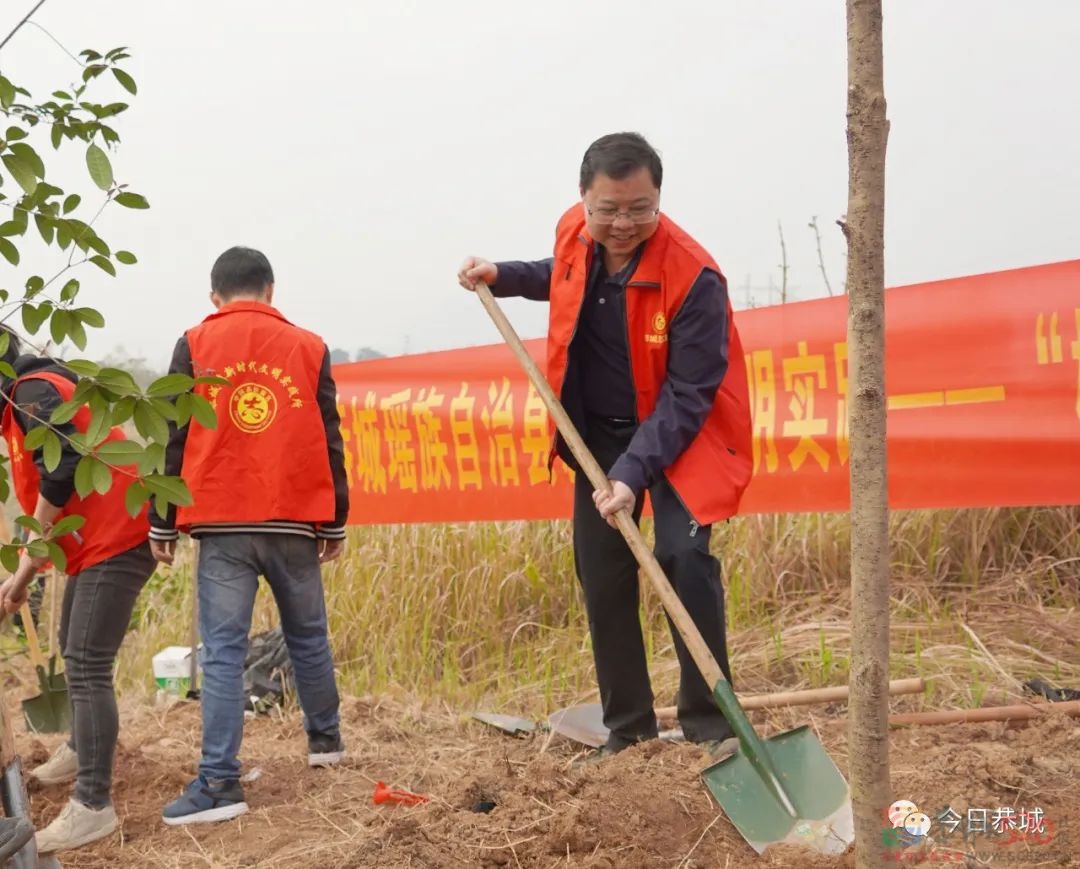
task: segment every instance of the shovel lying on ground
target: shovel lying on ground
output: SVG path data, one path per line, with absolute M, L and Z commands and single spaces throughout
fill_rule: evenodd
M 549 716 L 548 723 L 551 730 L 573 740 L 595 747 L 605 745 L 609 732 L 603 721 L 602 705 L 593 703 L 577 705 L 558 710 Z M 849 691 L 848 685 L 755 695 L 738 698 L 743 710 L 777 708 L 835 702 L 846 702 Z M 889 696 L 922 693 L 925 689 L 925 681 L 919 677 L 889 681 Z M 677 718 L 677 709 L 673 707 L 659 707 L 654 711 L 659 722 Z M 660 735 L 675 739 L 680 735 L 680 731 L 670 730 Z
M 616 523 L 707 682 L 713 686 L 713 697 L 740 741 L 740 752 L 709 767 L 701 774 L 708 788 L 736 828 L 759 854 L 776 843 L 798 844 L 825 853 L 842 853 L 854 839 L 853 819 L 848 784 L 814 734 L 805 726 L 762 740 L 758 737 L 712 654 L 640 532 L 628 509 L 615 514 Z M 539 393 L 574 456 L 595 489 L 607 489 L 610 485 L 546 380 L 485 284 L 477 281 L 477 295 Z
M 24 603 L 20 610 L 31 659 L 37 673 L 41 694 L 21 701 L 27 727 L 34 733 L 53 733 L 67 731 L 70 726 L 70 708 L 65 676 L 55 673 L 55 657 L 47 666 L 41 651 L 37 631 L 32 619 L 28 604 Z

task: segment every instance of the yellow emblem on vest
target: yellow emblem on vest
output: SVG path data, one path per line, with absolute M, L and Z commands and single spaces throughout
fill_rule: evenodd
M 664 333 L 667 325 L 666 318 L 662 312 L 659 312 L 654 315 L 653 322 L 653 330 L 657 333 Z
M 248 382 L 236 387 L 230 400 L 230 416 L 236 427 L 247 433 L 255 434 L 266 430 L 274 420 L 277 410 L 277 400 L 272 391 L 255 383 Z

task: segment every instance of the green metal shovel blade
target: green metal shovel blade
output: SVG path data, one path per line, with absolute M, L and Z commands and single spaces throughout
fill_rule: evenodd
M 849 788 L 844 778 L 815 735 L 806 725 L 763 740 L 757 736 L 728 683 L 722 681 L 714 689 L 714 696 L 739 739 L 740 752 L 706 768 L 701 775 L 706 785 L 735 827 L 759 854 L 771 845 L 780 843 L 803 846 L 827 854 L 841 854 L 855 838 Z
M 70 708 L 64 675 L 53 672 L 47 675 L 43 667 L 36 667 L 41 694 L 21 701 L 27 728 L 34 733 L 51 733 L 64 732 L 70 729 Z
M 804 846 L 823 853 L 842 853 L 854 839 L 853 819 L 848 786 L 842 775 L 812 732 L 805 725 L 760 742 L 796 812 L 792 814 L 742 751 L 705 769 L 701 774 L 706 785 L 733 824 L 759 855 L 770 845 L 780 843 Z

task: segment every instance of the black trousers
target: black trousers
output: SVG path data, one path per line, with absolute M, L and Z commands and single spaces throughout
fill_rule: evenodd
M 576 475 L 573 527 L 576 570 L 584 596 L 605 723 L 610 732 L 607 747 L 617 750 L 658 735 L 639 613 L 639 567 L 621 533 L 601 517 L 592 500 L 593 487 L 583 472 Z M 696 527 L 670 483 L 662 478 L 649 489 L 655 522 L 656 558 L 710 648 L 727 680 L 731 680 L 726 644 L 724 598 L 719 561 L 709 553 L 711 526 Z M 712 686 L 706 683 L 673 624 L 669 621 L 681 671 L 677 704 L 679 719 L 687 740 L 695 742 L 728 738 L 734 734 L 712 697 Z M 586 443 L 601 467 L 607 472 L 627 447 L 635 430 L 634 424 L 622 425 L 591 417 L 586 428 Z M 644 497 L 635 506 L 634 519 L 639 521 Z

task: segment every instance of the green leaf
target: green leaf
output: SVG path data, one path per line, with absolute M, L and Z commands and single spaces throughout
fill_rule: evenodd
M 27 279 L 25 287 L 26 291 L 25 298 L 31 298 L 41 291 L 44 287 L 44 280 L 41 276 L 35 275 Z
M 137 261 L 136 255 L 131 252 L 123 250 L 119 250 L 115 252 L 115 259 L 119 262 L 126 265 L 134 265 Z
M 25 231 L 25 226 L 15 220 L 9 220 L 0 224 L 0 237 L 8 237 L 21 234 Z
M 230 386 L 231 382 L 229 379 L 218 376 L 211 375 L 198 377 L 194 380 L 196 385 L 211 385 Z
M 183 426 L 188 423 L 192 414 L 192 397 L 193 393 L 184 393 L 175 397 L 173 408 L 176 415 L 176 421 L 179 426 Z
M 175 404 L 167 399 L 155 397 L 148 399 L 150 404 L 165 420 L 180 423 L 180 415 Z M 177 397 L 177 402 L 186 396 L 182 395 Z
M 84 498 L 92 492 L 94 488 L 92 467 L 96 463 L 92 456 L 86 455 L 81 458 L 75 470 L 74 479 L 74 483 L 76 491 L 80 498 Z
M 193 392 L 192 397 L 192 412 L 197 422 L 205 428 L 211 430 L 217 429 L 217 416 L 212 404 L 203 396 Z
M 105 464 L 97 460 L 93 460 L 92 469 L 92 475 L 93 487 L 95 491 L 102 495 L 108 492 L 112 484 L 112 473 L 110 468 Z
M 18 266 L 20 259 L 20 255 L 18 250 L 12 242 L 8 238 L 0 237 L 0 254 L 13 266 Z
M 50 540 L 46 544 L 50 560 L 56 569 L 62 573 L 66 573 L 67 561 L 66 554 L 63 550 L 60 545 Z
M 21 559 L 20 550 L 21 546 L 4 545 L 0 550 L 0 564 L 10 573 L 14 573 L 18 568 Z
M 71 279 L 62 287 L 60 294 L 60 300 L 63 302 L 69 302 L 73 300 L 78 293 L 80 286 L 79 280 Z
M 50 217 L 37 212 L 34 217 L 37 228 L 44 242 L 48 245 L 52 243 L 55 231 L 55 225 Z
M 37 306 L 27 303 L 22 305 L 22 318 L 25 329 L 31 334 L 36 334 L 44 322 L 49 316 L 53 308 L 50 302 L 46 301 Z
M 86 161 L 90 176 L 96 185 L 103 190 L 109 190 L 113 183 L 113 171 L 108 157 L 105 151 L 95 144 L 91 143 L 86 153 Z
M 58 149 L 62 143 L 62 140 L 64 131 L 58 122 L 52 125 L 50 132 L 50 138 L 54 149 Z
M 138 467 L 139 473 L 144 475 L 163 471 L 166 449 L 164 445 L 152 442 L 146 445 L 144 453 L 138 463 Z
M 150 397 L 168 397 L 189 391 L 194 383 L 194 379 L 190 376 L 178 373 L 172 373 L 164 376 L 153 381 L 146 390 L 146 395 Z
M 80 350 L 85 350 L 87 342 L 87 333 L 82 323 L 74 320 L 69 327 L 69 338 L 74 345 Z
M 146 209 L 150 207 L 148 202 L 144 196 L 136 193 L 125 191 L 116 195 L 115 200 L 119 205 L 130 208 L 137 209 Z
M 26 544 L 25 547 L 28 554 L 32 557 L 37 558 L 48 557 L 49 552 L 47 542 L 41 539 L 36 539 Z
M 52 532 L 52 536 L 57 537 L 81 529 L 85 523 L 85 517 L 78 515 L 67 515 L 60 519 L 53 527 Z
M 78 207 L 81 201 L 81 197 L 76 194 L 72 194 L 65 198 L 62 208 L 64 215 L 68 214 Z
M 127 440 L 113 440 L 102 443 L 97 447 L 96 452 L 100 459 L 113 465 L 122 466 L 136 464 L 144 453 L 144 448 L 135 441 Z
M 124 89 L 134 96 L 137 92 L 137 87 L 135 81 L 129 74 L 118 68 L 113 68 L 112 72 L 114 76 Z
M 16 525 L 27 530 L 39 535 L 43 533 L 40 522 L 32 516 L 25 515 L 17 517 L 14 521 Z
M 114 425 L 121 425 L 131 419 L 136 405 L 136 398 L 131 396 L 127 396 L 114 403 L 112 411 Z
M 0 564 L 10 573 L 14 573 L 18 568 L 21 559 L 20 546 L 4 545 L 0 550 Z
M 67 360 L 64 364 L 67 368 L 80 377 L 96 377 L 101 370 L 100 366 L 95 363 L 88 360 Z
M 101 313 L 94 309 L 86 307 L 74 308 L 71 312 L 76 319 L 94 328 L 103 328 L 105 325 L 105 320 Z
M 43 460 L 47 471 L 52 472 L 57 468 L 60 462 L 62 453 L 60 440 L 56 433 L 50 429 L 46 429 L 43 425 L 42 430 L 46 431 L 46 435 L 43 447 Z
M 27 134 L 21 127 L 15 126 L 10 126 L 5 133 L 5 137 L 8 142 L 14 142 L 26 138 Z
M 94 447 L 101 443 L 109 434 L 112 422 L 111 418 L 111 414 L 107 405 L 103 410 L 95 410 L 92 414 L 91 420 L 87 428 L 86 435 L 86 439 L 89 446 Z
M 14 85 L 5 77 L 0 74 L 0 107 L 6 109 L 15 101 L 16 91 Z
M 19 185 L 28 195 L 34 193 L 38 184 L 38 179 L 31 167 L 12 153 L 2 155 L 2 162 Z
M 141 435 L 162 444 L 166 444 L 169 439 L 169 429 L 166 421 L 147 401 L 141 401 L 136 404 L 133 416 L 136 427 Z
M 57 309 L 53 311 L 50 321 L 50 333 L 53 340 L 57 345 L 62 344 L 64 340 L 68 335 L 70 330 L 71 316 L 70 312 L 64 309 Z
M 180 477 L 154 475 L 146 478 L 144 483 L 156 497 L 159 502 L 163 500 L 170 504 L 176 504 L 180 506 L 189 506 L 194 502 L 187 486 Z
M 11 151 L 17 158 L 31 169 L 37 178 L 44 179 L 45 175 L 45 167 L 40 157 L 32 147 L 25 143 L 20 142 L 9 146 Z
M 49 430 L 46 426 L 38 425 L 30 429 L 26 434 L 24 440 L 24 446 L 26 450 L 35 451 L 43 446 L 46 435 Z
M 52 412 L 50 416 L 50 422 L 55 425 L 60 425 L 69 422 L 83 405 L 83 401 L 79 399 L 73 399 L 64 402 L 57 406 Z
M 112 253 L 107 243 L 90 228 L 85 237 L 88 246 L 98 254 L 107 257 Z
M 106 257 L 99 254 L 89 258 L 89 260 L 111 276 L 116 277 L 116 272 L 115 267 L 111 261 Z
M 128 513 L 133 517 L 138 516 L 150 493 L 146 486 L 139 480 L 135 480 L 128 487 L 125 493 L 125 505 Z
M 141 394 L 141 390 L 130 373 L 121 369 L 108 367 L 100 369 L 95 378 L 97 385 L 119 396 Z

